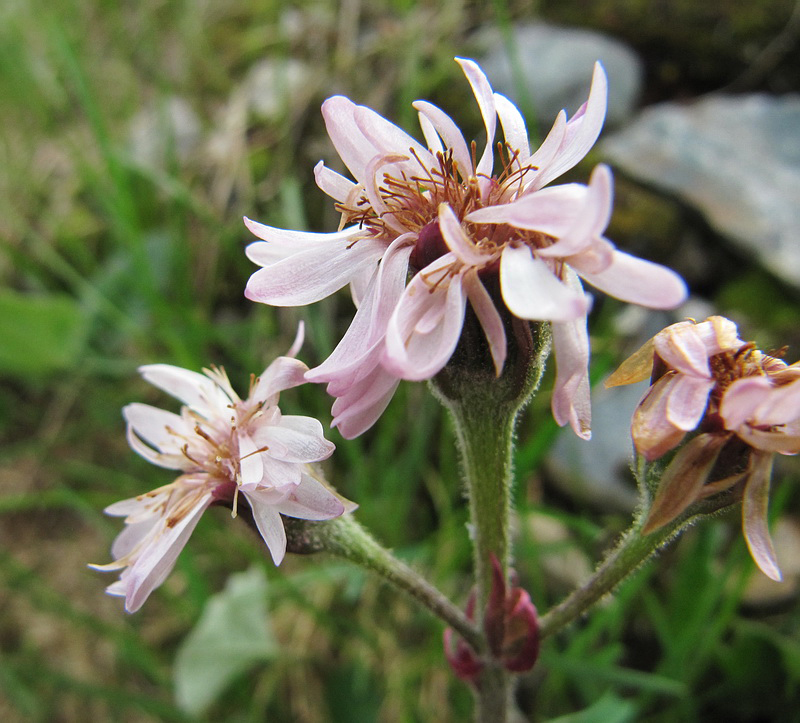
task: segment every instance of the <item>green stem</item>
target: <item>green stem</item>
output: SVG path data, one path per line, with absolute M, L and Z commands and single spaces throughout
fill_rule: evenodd
M 539 619 L 539 636 L 543 639 L 561 629 L 582 614 L 605 595 L 613 590 L 619 583 L 641 565 L 675 534 L 685 521 L 674 523 L 643 537 L 639 531 L 640 524 L 638 520 L 624 535 L 617 547 L 610 553 L 587 582 L 575 590 L 564 600 Z
M 478 628 L 442 593 L 410 567 L 396 558 L 391 552 L 379 544 L 349 513 L 339 518 L 325 522 L 311 523 L 301 520 L 285 519 L 289 551 L 301 553 L 326 552 L 348 560 L 375 573 L 400 590 L 406 593 L 450 626 L 477 651 L 483 651 L 485 647 L 484 637 Z
M 698 518 L 708 517 L 732 505 L 730 494 L 723 494 L 696 502 L 674 520 L 647 535 L 641 535 L 641 529 L 649 511 L 649 503 L 643 506 L 629 530 L 625 533 L 616 548 L 611 551 L 589 580 L 539 619 L 539 636 L 543 639 L 561 629 L 588 610 L 591 606 L 611 591 L 624 579 L 638 568 L 660 548 L 664 546 Z
M 506 580 L 509 562 L 509 537 L 510 499 L 512 479 L 512 439 L 516 410 L 467 403 L 452 406 L 464 470 L 470 509 L 479 611 L 484 611 L 492 586 L 491 554 L 496 555 Z

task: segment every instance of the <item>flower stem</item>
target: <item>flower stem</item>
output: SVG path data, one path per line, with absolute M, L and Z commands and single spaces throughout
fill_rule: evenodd
M 595 603 L 612 590 L 624 579 L 638 568 L 659 549 L 676 537 L 696 519 L 709 516 L 732 505 L 729 495 L 717 495 L 716 497 L 698 501 L 691 506 L 682 514 L 667 524 L 647 535 L 642 535 L 641 529 L 648 515 L 649 504 L 643 505 L 630 528 L 622 537 L 616 548 L 611 551 L 589 580 L 539 619 L 539 634 L 541 640 L 557 632 L 585 612 Z
M 543 639 L 561 629 L 582 614 L 605 595 L 610 592 L 625 578 L 643 563 L 681 527 L 683 523 L 669 525 L 646 536 L 642 536 L 639 529 L 641 524 L 638 520 L 623 536 L 619 544 L 610 553 L 587 582 L 572 592 L 569 596 L 539 619 L 539 636 Z
M 303 553 L 324 551 L 350 561 L 375 573 L 398 589 L 406 593 L 450 626 L 477 651 L 482 652 L 485 648 L 484 638 L 479 629 L 441 592 L 411 568 L 378 543 L 349 513 L 336 519 L 324 522 L 311 523 L 301 520 L 285 519 L 289 551 Z

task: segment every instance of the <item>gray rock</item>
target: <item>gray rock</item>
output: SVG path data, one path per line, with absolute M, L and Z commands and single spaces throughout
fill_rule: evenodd
M 602 62 L 609 77 L 609 97 L 607 125 L 617 125 L 630 117 L 640 95 L 642 80 L 642 65 L 635 53 L 620 42 L 593 31 L 537 23 L 517 26 L 513 30 L 518 58 L 525 84 L 525 90 L 531 101 L 542 129 L 547 129 L 563 107 L 572 115 L 587 98 L 594 62 L 598 59 Z M 490 30 L 479 36 L 478 43 L 485 51 L 478 59 L 495 89 L 522 105 L 527 100 L 517 92 L 509 56 L 509 49 L 498 30 Z
M 794 94 L 778 97 L 757 94 L 744 96 L 708 96 L 690 105 L 664 103 L 646 109 L 635 122 L 604 141 L 600 148 L 610 161 L 629 175 L 674 194 L 701 211 L 712 226 L 780 278 L 800 287 L 800 244 L 797 239 L 800 217 L 800 97 Z

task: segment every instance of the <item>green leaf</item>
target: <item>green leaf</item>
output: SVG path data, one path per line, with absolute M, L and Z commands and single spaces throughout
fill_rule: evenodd
M 174 677 L 177 703 L 182 710 L 194 715 L 202 713 L 236 677 L 260 661 L 267 661 L 276 657 L 278 648 L 269 627 L 265 600 L 267 584 L 263 571 L 259 568 L 251 568 L 248 572 L 232 575 L 223 591 L 209 598 L 198 623 L 182 643 L 175 660 Z
M 23 376 L 41 375 L 67 368 L 75 362 L 85 337 L 85 321 L 79 304 L 68 296 L 25 294 L 6 289 L 0 291 L 0 373 Z

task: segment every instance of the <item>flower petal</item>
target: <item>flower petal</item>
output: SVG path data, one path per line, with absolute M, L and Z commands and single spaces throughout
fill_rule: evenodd
M 466 180 L 474 174 L 472 159 L 468 146 L 460 130 L 453 120 L 443 111 L 436 106 L 425 101 L 416 101 L 412 105 L 433 127 L 444 143 L 447 149 L 451 151 L 462 180 Z M 432 145 L 431 150 L 435 150 Z
M 588 283 L 602 291 L 620 300 L 656 309 L 673 309 L 683 303 L 688 295 L 687 287 L 680 276 L 668 268 L 630 255 L 614 249 L 611 264 L 604 270 L 597 273 L 584 273 L 576 264 L 571 264 Z
M 296 518 L 310 520 L 326 520 L 341 516 L 345 511 L 345 506 L 337 496 L 322 484 L 311 476 L 304 474 L 299 485 L 294 489 L 286 499 L 275 506 L 276 510 L 282 514 Z
M 777 562 L 777 557 L 769 534 L 768 519 L 769 490 L 773 458 L 772 454 L 752 452 L 750 462 L 750 475 L 745 488 L 742 501 L 743 531 L 746 542 L 753 559 L 765 575 L 776 581 L 782 581 L 782 575 Z
M 673 521 L 693 503 L 697 500 L 722 448 L 729 438 L 727 435 L 708 434 L 699 434 L 679 450 L 665 471 L 660 481 L 653 501 L 642 529 L 642 534 L 647 535 Z
M 431 378 L 446 364 L 456 347 L 462 329 L 466 305 L 460 274 L 446 279 L 432 287 L 428 279 L 431 272 L 440 270 L 452 262 L 447 254 L 418 273 L 412 280 L 404 292 L 388 324 L 386 336 L 386 347 L 382 362 L 388 371 L 402 378 L 417 381 Z
M 314 170 L 315 181 L 318 187 L 329 196 L 340 202 L 346 202 L 356 186 L 355 183 L 324 165 L 324 161 L 319 161 Z
M 496 131 L 497 116 L 494 101 L 494 94 L 486 76 L 475 61 L 463 58 L 456 58 L 471 86 L 481 112 L 487 134 L 487 141 L 486 146 L 475 170 L 476 176 L 490 176 L 493 169 L 493 148 Z M 489 181 L 488 177 L 480 180 Z
M 569 423 L 576 434 L 583 439 L 591 439 L 591 419 L 590 388 L 588 372 L 589 354 L 589 343 L 586 316 L 567 322 L 555 323 L 551 324 L 556 366 L 556 378 L 551 403 L 554 418 L 561 427 Z
M 354 243 L 350 237 L 336 239 L 303 251 L 257 271 L 249 278 L 244 295 L 251 300 L 276 306 L 299 306 L 313 303 L 330 295 L 344 286 L 365 267 L 377 262 L 385 249 L 385 244 L 378 239 L 363 238 Z
M 347 389 L 342 395 L 338 395 L 332 407 L 333 420 L 331 426 L 338 428 L 344 439 L 353 439 L 372 427 L 388 405 L 398 385 L 400 380 L 378 364 L 372 371 Z
M 264 499 L 257 490 L 245 490 L 244 493 L 252 510 L 255 523 L 269 551 L 275 565 L 279 566 L 284 558 L 286 550 L 286 536 L 283 522 L 278 512 L 272 504 Z
M 587 296 L 572 289 L 558 279 L 546 262 L 533 256 L 529 247 L 525 245 L 517 247 L 507 246 L 502 253 L 500 267 L 500 277 L 503 299 L 512 313 L 521 318 L 530 320 L 571 321 L 585 315 L 590 307 L 590 302 Z
M 318 420 L 303 416 L 283 415 L 280 424 L 268 427 L 259 439 L 269 446 L 274 443 L 280 444 L 282 448 L 281 460 L 286 462 L 303 463 L 314 462 L 329 458 L 336 446 L 324 438 L 322 426 Z M 274 453 L 269 456 L 277 457 Z

